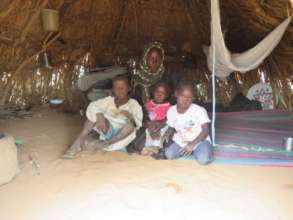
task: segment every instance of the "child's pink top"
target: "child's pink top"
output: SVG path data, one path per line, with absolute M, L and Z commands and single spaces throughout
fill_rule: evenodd
M 156 104 L 152 101 L 154 100 L 151 100 L 147 102 L 146 106 L 149 117 L 151 121 L 156 120 L 164 120 L 166 118 L 167 112 L 170 106 L 170 104 L 169 102 L 158 104 Z

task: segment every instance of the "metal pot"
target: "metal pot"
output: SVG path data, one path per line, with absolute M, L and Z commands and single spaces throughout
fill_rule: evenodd
M 286 151 L 292 151 L 293 149 L 293 138 L 291 137 L 288 137 L 284 138 L 284 143 Z

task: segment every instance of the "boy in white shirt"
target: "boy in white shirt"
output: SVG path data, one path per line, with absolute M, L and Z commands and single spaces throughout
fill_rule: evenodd
M 192 103 L 194 89 L 193 85 L 189 82 L 180 82 L 176 90 L 175 95 L 177 100 L 177 104 L 173 106 L 168 110 L 167 117 L 167 124 L 169 127 L 165 134 L 163 138 L 164 141 L 168 142 L 172 139 L 173 143 L 166 147 L 165 152 L 165 156 L 169 159 L 176 159 L 182 156 L 189 155 L 193 154 L 196 160 L 201 164 L 207 164 L 211 162 L 213 158 L 213 155 L 211 143 L 209 135 L 209 126 L 210 120 L 206 111 L 203 107 Z
M 141 128 L 143 115 L 141 107 L 136 100 L 129 98 L 128 95 L 130 89 L 128 79 L 126 76 L 117 76 L 112 80 L 113 86 L 113 90 L 114 96 L 110 96 L 90 103 L 87 108 L 86 115 L 87 119 L 80 134 L 74 142 L 65 152 L 61 157 L 71 159 L 75 157 L 77 153 L 85 149 L 89 149 L 93 150 L 97 149 L 106 148 L 110 146 L 119 144 L 119 148 L 125 147 L 127 145 L 135 138 L 135 135 L 131 136 L 135 129 Z M 87 135 L 93 130 L 99 133 L 99 139 L 92 139 Z M 127 137 L 130 140 L 124 141 Z

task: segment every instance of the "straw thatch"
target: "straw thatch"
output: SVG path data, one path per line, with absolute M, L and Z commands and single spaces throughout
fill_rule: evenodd
M 208 0 L 90 0 L 2 0 L 0 7 L 0 54 L 0 90 L 1 94 L 0 105 L 7 103 L 24 104 L 36 104 L 43 103 L 46 99 L 56 97 L 65 98 L 69 104 L 75 103 L 74 83 L 81 71 L 85 68 L 93 66 L 112 64 L 116 62 L 118 57 L 125 60 L 130 57 L 139 55 L 144 45 L 153 40 L 161 41 L 169 55 L 176 58 L 180 57 L 186 51 L 190 51 L 197 60 L 197 70 L 189 70 L 192 77 L 196 78 L 198 98 L 204 101 L 210 100 L 210 79 L 202 49 L 202 44 L 209 44 L 210 34 L 210 4 Z M 221 0 L 221 7 L 222 24 L 228 47 L 232 52 L 240 52 L 253 46 L 289 15 L 293 12 L 289 0 L 276 0 L 272 1 L 260 0 Z M 292 74 L 293 64 L 293 24 L 291 23 L 280 44 L 259 69 L 244 75 L 237 73 L 232 74 L 226 81 L 218 81 L 219 102 L 228 103 L 236 92 L 247 90 L 250 86 L 259 81 L 259 74 L 260 70 L 266 74 L 272 85 L 278 107 L 293 110 L 293 78 Z M 60 11 L 60 31 L 56 33 L 43 32 L 39 14 L 42 8 L 52 8 Z M 39 64 L 37 59 L 45 50 L 51 53 L 53 69 L 48 69 Z

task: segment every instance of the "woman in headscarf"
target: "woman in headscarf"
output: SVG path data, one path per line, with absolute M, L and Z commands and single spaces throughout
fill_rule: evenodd
M 170 88 L 170 90 L 173 91 L 179 81 L 180 81 L 181 75 L 164 68 L 164 59 L 165 55 L 161 43 L 157 42 L 151 42 L 146 48 L 143 54 L 142 60 L 140 64 L 140 69 L 134 72 L 134 74 L 132 77 L 132 92 L 133 96 L 139 103 L 143 107 L 144 115 L 144 122 L 148 121 L 148 115 L 146 109 L 146 103 L 152 98 L 155 84 L 160 81 L 164 81 Z M 140 153 L 143 148 L 145 144 L 146 138 L 146 126 L 144 126 L 139 130 L 137 131 L 135 140 L 127 146 L 127 152 L 131 153 L 135 152 Z M 173 104 L 175 99 L 172 92 L 168 100 Z
M 165 53 L 160 42 L 153 42 L 148 45 L 144 51 L 142 59 L 139 70 L 135 72 L 132 78 L 132 92 L 135 99 L 143 106 L 145 106 L 146 102 L 150 99 L 152 95 L 153 87 L 157 82 L 161 80 L 166 82 L 170 87 L 172 92 L 179 80 L 179 74 L 172 73 L 169 69 L 165 69 L 164 64 Z M 171 95 L 171 102 L 173 101 Z

